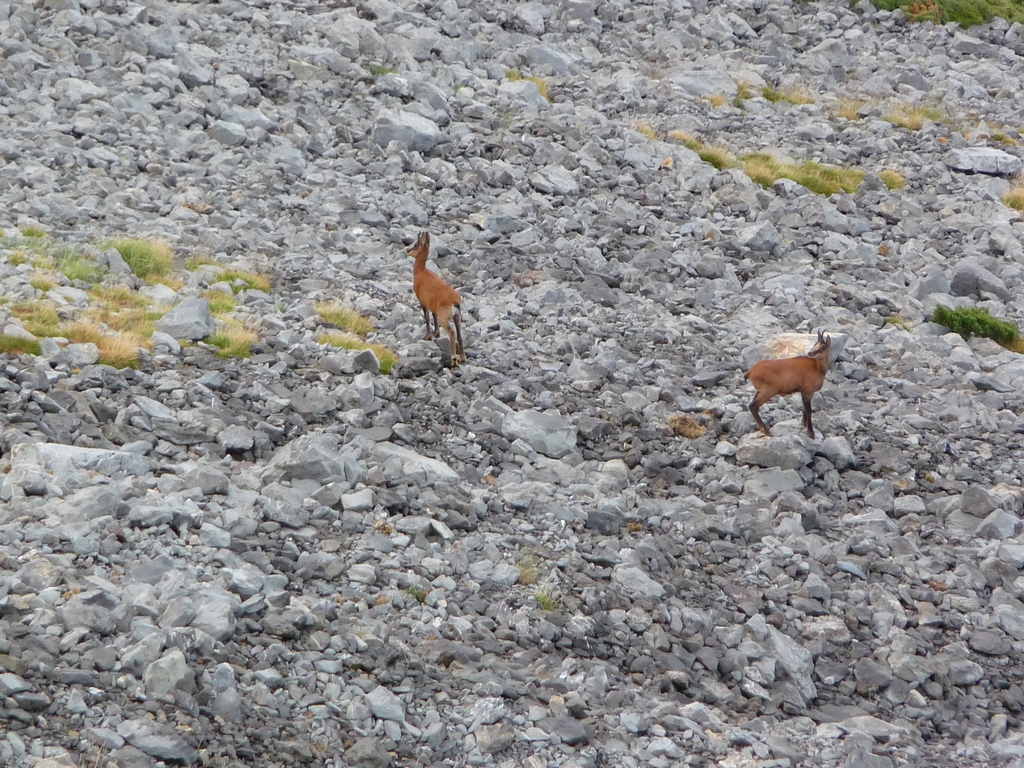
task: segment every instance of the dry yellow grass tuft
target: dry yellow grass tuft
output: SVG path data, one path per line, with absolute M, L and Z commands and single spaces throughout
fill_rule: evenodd
M 219 330 L 207 339 L 209 343 L 219 348 L 218 357 L 232 357 L 247 358 L 251 353 L 251 348 L 259 339 L 258 332 L 237 322 L 228 322 Z
M 674 414 L 668 418 L 668 424 L 677 435 L 690 439 L 696 439 L 702 436 L 706 431 L 707 427 L 699 422 L 692 416 L 688 414 Z
M 709 163 L 719 170 L 737 165 L 726 148 L 721 146 L 708 147 L 697 139 L 682 131 L 671 131 L 667 138 L 671 141 L 681 144 L 697 154 L 703 162 Z
M 744 156 L 740 159 L 744 164 L 744 171 L 751 180 L 766 187 L 781 178 L 789 178 L 817 194 L 831 195 L 841 190 L 850 193 L 856 190 L 863 178 L 863 171 L 824 165 L 809 161 L 799 165 L 780 162 L 769 154 L 760 153 Z
M 318 342 L 340 348 L 357 351 L 371 349 L 379 362 L 381 373 L 387 375 L 398 360 L 397 355 L 384 345 L 367 343 L 361 337 L 349 332 L 341 333 L 323 333 L 318 338 Z
M 725 95 L 721 94 L 712 94 L 714 95 L 703 96 L 704 100 L 708 102 L 713 108 L 719 108 L 725 105 L 727 99 Z
M 834 111 L 835 116 L 841 118 L 846 119 L 851 121 L 859 119 L 859 112 L 868 102 L 863 100 L 841 99 Z
M 814 104 L 814 99 L 804 89 L 792 88 L 774 89 L 767 86 L 761 89 L 761 95 L 767 100 L 772 103 L 786 102 L 795 105 Z
M 633 130 L 650 139 L 657 141 L 658 135 L 654 128 L 643 122 L 638 122 L 633 125 Z
M 937 122 L 942 120 L 942 113 L 933 107 L 899 104 L 882 113 L 882 119 L 894 125 L 915 131 L 920 130 L 926 120 Z
M 104 330 L 98 322 L 91 320 L 80 320 L 74 322 L 66 323 L 61 326 L 61 334 L 72 343 L 91 343 L 97 346 L 99 353 L 98 363 L 120 368 L 138 368 L 138 351 L 146 345 L 143 339 L 139 334 L 129 331 L 112 333 Z
M 314 304 L 315 310 L 324 322 L 350 332 L 359 336 L 365 336 L 374 330 L 374 325 L 370 319 L 349 308 L 335 302 L 320 301 Z
M 889 190 L 896 190 L 905 188 L 906 182 L 903 176 L 895 170 L 890 169 L 886 169 L 878 173 L 879 177 L 886 185 Z
M 1024 214 L 1024 179 L 1019 179 L 1014 185 L 1009 192 L 1002 195 L 1001 200 L 1005 205 L 1018 211 Z

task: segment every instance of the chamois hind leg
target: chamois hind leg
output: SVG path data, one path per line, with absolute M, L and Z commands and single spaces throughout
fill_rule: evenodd
M 438 314 L 442 326 L 449 338 L 450 342 L 450 351 L 451 367 L 454 368 L 458 365 L 458 354 L 456 342 L 456 337 L 452 327 L 452 307 L 444 307 Z
M 430 341 L 433 337 L 431 330 L 430 322 L 429 313 L 425 305 L 420 305 L 423 313 L 424 320 L 426 327 L 426 339 Z M 436 321 L 436 315 L 435 317 L 435 323 Z
M 812 411 L 811 406 L 812 394 L 802 394 L 801 395 L 803 403 L 803 421 L 808 433 L 809 437 L 814 438 L 815 435 L 812 424 Z
M 465 363 L 467 359 L 466 356 L 462 334 L 461 309 L 457 304 L 454 309 L 453 316 L 461 361 Z
M 437 313 L 432 313 L 433 320 L 434 324 L 434 335 L 440 337 L 440 330 Z
M 749 405 L 749 409 L 759 429 L 767 436 L 771 435 L 770 431 L 761 418 L 759 414 L 759 408 L 767 402 L 770 398 L 762 398 L 760 393 L 757 393 Z

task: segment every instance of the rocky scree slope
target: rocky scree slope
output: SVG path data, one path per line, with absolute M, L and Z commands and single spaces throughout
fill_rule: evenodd
M 997 22 L 965 32 L 844 3 L 654 2 L 284 4 L 45 0 L 41 6 L 0 1 L 0 200 L 5 234 L 35 226 L 103 261 L 102 241 L 116 233 L 167 238 L 178 253 L 273 274 L 273 290 L 244 292 L 234 314 L 261 333 L 249 359 L 219 359 L 208 345 L 156 340 L 135 371 L 87 363 L 55 344 L 35 355 L 5 356 L 0 384 L 6 474 L 0 492 L 0 763 L 7 765 L 559 765 L 996 765 L 1022 760 L 1021 391 L 1024 358 L 984 339 L 964 340 L 926 321 L 935 304 L 977 304 L 1020 324 L 1023 253 L 1019 215 L 1001 202 L 1019 166 L 1021 27 Z M 825 327 L 842 352 L 815 404 L 819 441 L 801 436 L 798 401 L 775 401 L 763 411 L 777 437 L 754 435 L 741 373 L 774 334 Z M 470 364 L 452 373 L 423 335 L 403 246 L 423 227 L 435 233 L 436 267 L 464 294 Z M 717 169 L 668 137 L 675 130 L 729 151 L 839 164 L 866 172 L 856 191 L 824 197 L 784 179 L 763 189 L 736 167 Z M 388 377 L 375 372 L 374 359 L 320 345 L 316 300 L 336 298 L 375 318 L 376 337 L 403 357 Z M 16 241 L 3 244 L 3 295 L 43 300 Z M 217 279 L 216 268 L 170 285 L 175 300 L 195 297 Z M 675 435 L 667 419 L 684 412 L 706 431 L 692 440 Z M 87 298 L 66 290 L 48 298 L 70 317 Z M 939 117 L 907 129 L 885 118 L 913 110 Z M 106 282 L 143 292 L 143 281 L 110 268 Z M 878 173 L 897 170 L 906 186 L 891 191 Z M 807 98 L 770 101 L 764 86 Z

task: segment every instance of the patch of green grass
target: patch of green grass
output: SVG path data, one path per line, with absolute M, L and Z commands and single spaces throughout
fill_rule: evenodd
M 770 155 L 761 153 L 744 156 L 740 158 L 744 165 L 744 172 L 755 182 L 767 187 L 781 178 L 788 178 L 818 194 L 831 195 L 842 190 L 851 193 L 856 190 L 863 178 L 863 171 L 842 168 L 818 164 L 812 161 L 807 161 L 799 165 L 780 162 Z
M 995 142 L 1008 146 L 1018 146 L 1019 142 L 1002 131 L 995 130 L 990 133 L 990 139 Z
M 61 248 L 54 255 L 58 270 L 71 280 L 80 280 L 86 282 L 94 282 L 98 279 L 99 273 L 96 265 L 87 260 L 80 255 L 67 248 Z
M 932 315 L 932 322 L 942 325 L 966 339 L 975 336 L 989 338 L 1004 345 L 1016 342 L 1020 337 L 1018 328 L 1014 323 L 993 318 L 985 309 L 977 307 L 965 307 L 953 309 L 939 304 Z
M 926 120 L 937 122 L 941 122 L 943 115 L 939 110 L 933 107 L 924 106 L 896 105 L 887 111 L 883 112 L 882 119 L 896 126 L 915 131 L 920 130 Z
M 786 102 L 793 105 L 801 105 L 814 103 L 814 99 L 805 92 L 797 89 L 776 89 L 766 86 L 761 89 L 761 95 L 767 100 L 772 103 Z
M 271 289 L 271 285 L 270 281 L 266 276 L 256 273 L 231 270 L 225 270 L 218 275 L 218 280 L 228 282 L 231 286 L 234 294 L 244 290 L 254 289 L 269 293 Z
M 84 316 L 95 323 L 101 323 L 111 330 L 121 333 L 131 333 L 142 339 L 148 339 L 155 329 L 155 323 L 170 309 L 166 307 L 153 307 L 149 300 L 124 286 L 96 286 L 88 292 L 91 300 L 89 307 L 84 311 Z
M 202 254 L 189 257 L 184 264 L 185 269 L 189 271 L 194 271 L 202 266 L 207 265 L 218 266 L 218 262 L 211 256 Z
M 414 585 L 407 588 L 406 592 L 419 603 L 424 603 L 426 599 L 428 592 L 422 588 Z
M 1008 207 L 1012 208 L 1024 214 L 1024 181 L 1017 184 L 1008 192 L 1001 197 L 1001 201 Z
M 116 286 L 96 286 L 87 292 L 93 301 L 112 309 L 120 309 L 146 307 L 151 303 L 148 299 L 122 285 Z
M 560 603 L 560 598 L 556 595 L 546 588 L 542 588 L 535 591 L 533 595 L 538 607 L 542 610 L 547 612 L 551 612 L 557 609 Z
M 890 169 L 886 169 L 878 173 L 879 177 L 889 190 L 896 190 L 905 188 L 906 182 L 904 178 L 897 171 Z
M 739 83 L 737 86 L 737 93 L 733 100 L 733 106 L 739 108 L 742 106 L 742 102 L 753 97 L 754 93 L 746 83 Z
M 1012 23 L 1013 21 L 1024 23 L 1024 5 L 1017 0 L 929 0 L 925 3 L 920 0 L 879 0 L 874 4 L 877 8 L 890 11 L 901 7 L 911 21 L 931 21 L 936 24 L 954 22 L 965 28 L 990 21 L 996 17 L 1001 17 Z
M 24 328 L 37 337 L 52 337 L 61 335 L 59 326 L 61 321 L 56 308 L 53 304 L 43 301 L 12 305 L 10 309 L 12 314 L 21 320 Z
M 907 331 L 911 331 L 911 325 L 899 315 L 899 312 L 886 318 L 884 325 L 895 325 Z
M 324 333 L 317 339 L 321 343 L 328 344 L 335 347 L 356 351 L 369 349 L 373 351 L 379 363 L 381 373 L 386 375 L 390 373 L 391 369 L 398 359 L 397 355 L 391 350 L 383 345 L 368 343 L 358 336 L 352 333 Z
M 34 226 L 26 226 L 19 231 L 23 238 L 38 239 L 46 237 L 47 233 L 42 228 Z
M 0 353 L 21 354 L 27 354 L 40 355 L 40 345 L 38 341 L 31 340 L 13 336 L 4 335 L 0 335 Z
M 229 323 L 205 341 L 219 348 L 217 355 L 223 358 L 231 357 L 246 358 L 251 354 L 251 348 L 259 339 L 259 333 L 238 323 Z
M 671 131 L 667 138 L 671 141 L 681 144 L 697 154 L 703 162 L 709 163 L 719 170 L 737 165 L 727 150 L 723 147 L 718 146 L 712 147 L 707 146 L 697 139 L 681 131 Z
M 375 329 L 370 319 L 349 308 L 334 302 L 321 301 L 314 304 L 314 309 L 324 322 L 342 329 L 359 336 L 364 337 Z
M 388 74 L 394 73 L 394 69 L 385 65 L 371 64 L 368 68 L 369 73 L 376 77 L 382 76 Z
M 214 290 L 207 290 L 200 293 L 200 298 L 206 298 L 209 302 L 210 313 L 215 316 L 222 315 L 232 312 L 236 308 L 237 303 L 233 295 Z
M 135 238 L 117 238 L 103 244 L 105 248 L 111 247 L 117 250 L 136 276 L 142 278 L 159 277 L 169 272 L 173 259 L 173 252 L 169 245 L 160 241 Z
M 7 256 L 8 263 L 13 266 L 19 266 L 27 262 L 28 258 L 23 251 L 15 251 Z

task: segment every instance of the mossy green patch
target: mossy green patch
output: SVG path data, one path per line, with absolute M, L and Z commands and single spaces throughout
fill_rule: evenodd
M 160 241 L 135 238 L 116 238 L 104 244 L 104 247 L 111 247 L 118 251 L 121 256 L 135 275 L 141 278 L 159 277 L 165 274 L 170 270 L 173 259 L 173 253 L 169 245 Z
M 1018 327 L 1014 323 L 993 318 L 986 309 L 978 307 L 964 307 L 953 309 L 939 304 L 933 313 L 932 322 L 942 325 L 966 339 L 975 336 L 989 338 L 1004 345 L 1016 342 L 1020 337 Z

